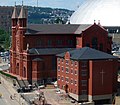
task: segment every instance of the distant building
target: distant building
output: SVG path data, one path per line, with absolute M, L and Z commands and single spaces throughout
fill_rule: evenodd
M 120 14 L 116 13 L 119 11 L 120 11 L 120 1 L 118 0 L 114 1 L 116 0 L 103 0 L 95 1 L 97 0 L 87 1 L 88 0 L 84 1 L 85 2 L 81 4 L 78 9 L 74 12 L 70 18 L 70 24 L 92 24 L 94 20 L 99 21 L 97 22 L 101 21 L 101 23 L 103 26 L 107 26 L 108 27 L 109 25 L 110 30 L 115 32 L 116 31 L 120 33 L 120 24 L 119 17 L 120 19 Z M 111 16 L 111 12 L 112 14 L 112 18 L 110 18 Z M 118 29 L 114 29 L 115 26 Z
M 10 31 L 11 29 L 11 17 L 13 13 L 14 7 L 10 6 L 0 6 L 0 28 L 6 30 L 6 31 Z M 18 8 L 16 12 L 20 12 L 20 6 L 17 6 L 17 8 Z M 25 6 L 25 11 L 27 15 L 27 10 Z
M 0 28 L 6 30 L 6 31 L 10 31 L 11 27 L 11 16 L 14 8 L 9 6 L 0 6 Z
M 113 100 L 112 99 L 117 90 L 117 76 L 118 64 L 117 57 L 115 57 L 111 55 L 94 49 L 87 47 L 83 47 L 83 48 L 72 50 L 65 53 L 58 54 L 57 57 L 57 76 L 58 88 L 59 88 L 66 91 L 69 95 L 78 101 L 91 101 L 89 102 L 95 101 L 95 102 L 99 100 L 109 100 L 109 102 Z

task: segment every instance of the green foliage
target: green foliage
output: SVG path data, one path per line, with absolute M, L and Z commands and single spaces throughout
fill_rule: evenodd
M 0 71 L 1 74 L 6 76 L 7 77 L 14 78 L 12 79 L 17 79 L 17 77 L 13 76 L 2 71 Z
M 4 52 L 5 51 L 3 47 L 0 46 L 0 52 Z
M 57 17 L 57 20 L 56 18 L 55 23 L 60 24 L 65 24 L 63 20 L 61 18 Z
M 5 39 L 5 31 L 1 29 L 0 30 L 0 44 L 4 44 L 3 43 Z
M 120 69 L 119 67 L 118 74 L 119 76 L 120 74 Z
M 10 46 L 10 36 L 7 32 L 4 43 L 4 48 L 8 50 Z
M 72 11 L 65 9 L 54 8 L 40 7 L 33 7 L 29 6 L 27 7 L 28 9 L 28 23 L 32 24 L 30 23 L 37 24 L 55 24 L 53 23 L 58 24 L 63 24 L 67 22 L 69 16 L 70 17 L 74 11 Z M 57 17 L 60 17 L 58 20 Z
M 3 52 L 3 49 L 9 49 L 10 43 L 10 37 L 9 33 L 1 29 L 0 30 L 0 52 L 2 50 Z

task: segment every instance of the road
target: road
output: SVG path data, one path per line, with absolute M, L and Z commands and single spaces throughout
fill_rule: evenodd
M 10 95 L 11 95 L 9 91 L 7 89 L 3 84 L 0 84 L 0 93 L 2 93 L 2 97 L 0 99 L 0 105 L 21 105 L 15 100 L 10 99 Z
M 9 93 L 10 89 L 8 85 L 10 84 L 1 83 L 3 84 L 0 84 L 0 93 L 2 93 L 2 97 L 0 99 L 0 105 L 21 105 L 14 99 L 15 100 L 10 99 L 11 92 L 10 91 Z M 3 69 L 7 67 L 8 69 L 7 65 L 8 67 L 7 63 L 0 63 L 0 70 L 5 70 Z M 1 80 L 1 76 L 0 78 Z

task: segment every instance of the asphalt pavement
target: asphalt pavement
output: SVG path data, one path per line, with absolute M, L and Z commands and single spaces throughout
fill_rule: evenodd
M 12 99 L 10 98 L 11 94 L 6 87 L 2 84 L 0 84 L 0 92 L 2 95 L 2 97 L 0 99 L 0 105 L 20 105 L 14 98 Z
M 0 93 L 2 93 L 2 98 L 0 98 L 0 105 L 28 105 L 25 101 L 21 96 L 18 92 L 17 94 L 17 91 L 13 88 L 13 84 L 8 80 L 10 78 L 3 78 L 1 74 L 0 76 L 1 83 L 0 86 Z M 3 62 L 1 63 L 0 64 L 0 70 L 6 70 L 6 67 L 7 69 L 9 65 L 7 64 L 9 63 Z M 10 99 L 11 94 L 13 97 L 13 99 Z
M 15 99 L 15 97 L 12 98 L 12 99 L 9 97 L 15 93 L 12 91 L 12 89 L 8 83 L 7 81 L 6 83 L 6 80 L 0 76 L 1 81 L 0 88 L 0 92 L 2 95 L 2 97 L 0 97 L 0 105 L 20 105 Z M 8 64 L 4 62 L 2 63 L 0 63 L 0 70 L 6 70 L 4 69 L 8 68 Z M 13 94 L 11 94 L 12 92 Z

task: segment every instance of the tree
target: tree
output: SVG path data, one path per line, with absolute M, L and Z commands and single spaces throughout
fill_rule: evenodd
M 4 30 L 2 29 L 0 29 L 0 48 L 3 49 L 4 48 L 5 49 L 9 49 L 10 43 L 10 34 Z
M 64 22 L 61 18 L 57 17 L 55 21 L 55 23 L 60 24 L 64 24 Z
M 4 43 L 4 47 L 5 49 L 9 49 L 10 45 L 10 36 L 7 32 L 6 35 Z

